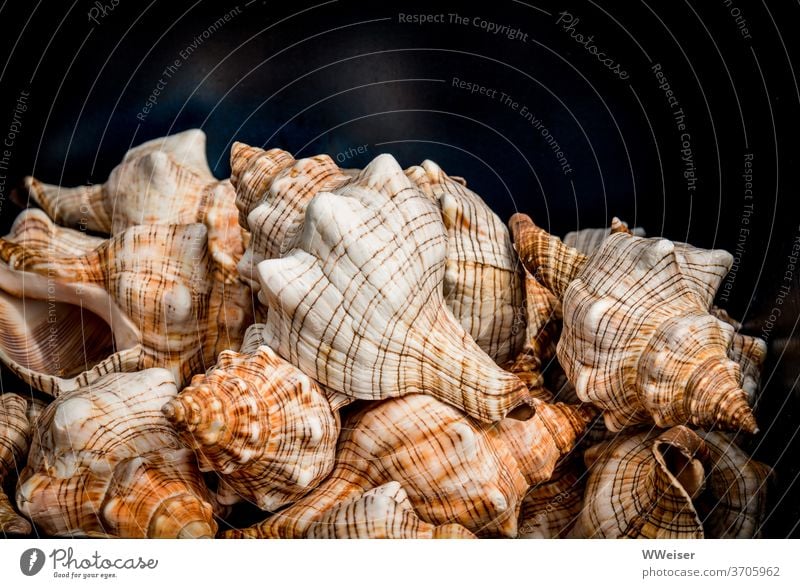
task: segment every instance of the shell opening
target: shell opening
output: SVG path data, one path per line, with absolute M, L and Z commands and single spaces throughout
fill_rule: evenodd
M 72 284 L 50 279 L 46 276 L 29 272 L 12 270 L 0 263 L 0 357 L 19 370 L 42 376 L 69 378 L 91 369 L 117 352 L 136 347 L 139 339 L 138 330 L 118 307 L 105 290 L 92 284 Z
M 701 462 L 686 455 L 682 449 L 668 443 L 660 443 L 657 449 L 661 454 L 664 460 L 665 465 L 668 470 L 687 492 L 691 498 L 696 498 L 702 490 L 704 486 L 704 470 Z

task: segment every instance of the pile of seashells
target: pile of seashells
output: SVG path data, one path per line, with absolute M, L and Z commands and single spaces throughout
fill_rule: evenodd
M 559 240 L 519 213 L 506 226 L 459 177 L 449 176 L 431 160 L 405 170 L 389 155 L 380 155 L 362 170 L 340 169 L 327 154 L 296 160 L 287 151 L 233 144 L 230 180 L 218 181 L 207 167 L 204 132 L 194 129 L 131 149 L 103 185 L 63 189 L 27 177 L 23 194 L 38 207 L 24 209 L 0 244 L 0 361 L 40 395 L 4 393 L 0 401 L 0 510 L 1 533 L 105 537 L 397 538 L 547 537 L 754 537 L 761 531 L 770 469 L 748 457 L 738 444 L 758 430 L 752 409 L 767 348 L 762 340 L 740 334 L 741 325 L 711 303 L 732 263 L 730 253 L 644 236 L 615 218 L 610 229 L 583 230 Z M 241 529 L 229 521 L 245 502 L 263 511 L 262 522 Z

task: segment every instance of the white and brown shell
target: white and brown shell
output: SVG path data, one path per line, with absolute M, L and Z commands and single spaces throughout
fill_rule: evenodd
M 391 155 L 380 155 L 336 192 L 318 193 L 307 206 L 304 226 L 293 250 L 283 258 L 265 260 L 257 266 L 262 287 L 258 298 L 268 309 L 265 336 L 268 346 L 322 384 L 354 398 L 374 400 L 425 391 L 483 421 L 496 421 L 525 401 L 529 392 L 517 377 L 499 368 L 462 327 L 444 302 L 442 288 L 446 259 L 446 230 L 438 209 L 407 177 Z
M 479 346 L 497 363 L 502 365 L 516 356 L 525 340 L 526 307 L 523 286 L 524 275 L 511 241 L 507 227 L 476 193 L 467 188 L 463 180 L 450 177 L 434 162 L 428 160 L 406 170 L 406 175 L 419 187 L 421 191 L 439 206 L 447 232 L 447 256 L 444 278 L 444 297 L 453 314 Z
M 238 225 L 234 190 L 229 180 L 219 181 L 211 174 L 206 159 L 206 137 L 203 131 L 195 129 L 167 137 L 151 140 L 128 151 L 104 184 L 67 188 L 43 183 L 32 177 L 26 177 L 25 184 L 28 194 L 55 222 L 68 227 L 115 235 L 132 226 L 161 224 L 170 225 L 201 223 L 207 226 L 209 253 L 229 280 L 235 278 L 236 266 L 244 251 L 242 231 Z
M 249 288 L 239 280 L 228 282 L 216 266 L 207 248 L 207 229 L 203 224 L 135 226 L 107 240 L 86 237 L 77 231 L 55 227 L 42 213 L 27 211 L 20 216 L 8 236 L 0 241 L 0 359 L 25 381 L 40 390 L 53 395 L 82 386 L 109 372 L 130 372 L 156 366 L 171 369 L 179 386 L 214 363 L 219 351 L 238 348 L 253 311 Z
M 646 432 L 630 436 L 622 435 L 613 440 L 593 446 L 585 452 L 584 459 L 590 471 L 585 493 L 583 507 L 571 535 L 580 538 L 703 538 L 703 527 L 692 501 L 699 496 L 705 486 L 705 473 L 703 464 L 708 458 L 707 450 L 701 438 L 685 427 L 680 426 L 661 432 Z
M 281 257 L 293 248 L 302 228 L 308 204 L 317 193 L 333 190 L 347 181 L 350 176 L 339 168 L 328 155 L 320 155 L 296 160 L 286 151 L 279 149 L 265 150 L 236 142 L 231 149 L 231 180 L 236 192 L 236 205 L 239 211 L 239 224 L 251 233 L 251 239 L 239 266 L 240 275 L 256 290 L 260 287 L 256 272 L 256 265 L 264 260 Z
M 161 412 L 162 405 L 177 393 L 170 371 L 155 368 L 131 374 L 109 374 L 87 387 L 64 393 L 45 409 L 38 422 L 27 465 L 20 476 L 16 496 L 19 507 L 44 533 L 54 536 L 91 536 L 168 538 L 213 537 L 218 529 L 213 517 L 211 497 L 197 468 L 194 455 L 182 446 L 177 435 Z
M 12 393 L 5 393 L 0 396 L 0 536 L 13 535 L 25 535 L 31 533 L 32 528 L 29 522 L 15 511 L 8 497 L 3 490 L 6 481 L 10 478 L 16 478 L 27 454 L 31 436 L 30 423 L 27 416 L 28 403 L 22 396 Z
M 758 536 L 765 512 L 767 481 L 770 471 L 768 467 L 753 460 L 732 442 L 726 434 L 717 432 L 694 432 L 683 426 L 663 431 L 647 431 L 631 435 L 620 434 L 617 438 L 594 446 L 585 452 L 584 458 L 590 471 L 581 514 L 571 534 L 576 537 L 717 538 L 753 538 Z
M 230 537 L 298 538 L 307 536 L 311 527 L 337 505 L 353 500 L 372 488 L 394 481 L 402 486 L 419 518 L 432 525 L 458 524 L 478 535 L 516 537 L 519 511 L 523 497 L 530 486 L 549 479 L 558 460 L 571 450 L 588 419 L 582 408 L 536 403 L 536 413 L 525 421 L 506 419 L 495 426 L 481 423 L 431 396 L 415 394 L 371 404 L 343 422 L 335 468 L 329 477 L 312 493 L 255 527 L 225 533 Z
M 190 384 L 164 406 L 163 411 L 186 445 L 197 453 L 201 471 L 216 471 L 225 488 L 236 494 L 220 497 L 220 503 L 231 503 L 240 497 L 250 501 L 263 510 L 274 511 L 297 500 L 316 486 L 333 468 L 339 427 L 338 414 L 333 411 L 324 393 L 316 383 L 264 345 L 252 347 L 249 341 L 260 338 L 258 331 L 261 325 L 252 325 L 246 334 L 243 352 L 224 351 L 220 354 L 217 363 L 207 374 L 195 376 Z
M 564 321 L 557 357 L 581 400 L 591 402 L 604 411 L 605 424 L 613 431 L 639 423 L 653 422 L 660 427 L 688 424 L 754 432 L 758 429 L 745 392 L 740 386 L 740 367 L 726 356 L 735 331 L 730 325 L 714 317 L 708 310 L 718 285 L 730 267 L 732 255 L 720 250 L 704 250 L 662 239 L 646 239 L 623 233 L 611 234 L 589 258 L 534 225 L 528 216 L 517 214 L 510 220 L 519 254 L 527 269 L 562 300 Z

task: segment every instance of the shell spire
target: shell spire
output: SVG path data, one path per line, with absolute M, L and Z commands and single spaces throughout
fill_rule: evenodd
M 293 251 L 283 258 L 263 261 L 257 266 L 262 287 L 258 298 L 268 308 L 266 336 L 269 347 L 324 385 L 355 398 L 373 400 L 425 391 L 484 421 L 496 421 L 528 398 L 527 388 L 518 378 L 498 367 L 469 336 L 444 303 L 442 289 L 446 252 L 446 232 L 437 206 L 423 196 L 390 155 L 380 155 L 348 183 L 333 193 L 319 193 L 307 207 L 304 228 Z
M 297 500 L 317 485 L 333 468 L 339 423 L 324 393 L 315 382 L 263 345 L 250 350 L 250 340 L 258 337 L 259 324 L 248 329 L 243 346 L 248 348 L 248 352 L 223 351 L 216 365 L 207 374 L 195 376 L 190 385 L 162 408 L 163 412 L 179 433 L 183 442 L 197 453 L 202 470 L 216 472 L 229 489 L 265 510 L 274 511 Z
M 516 249 L 525 268 L 537 279 L 541 282 L 560 300 L 563 296 L 569 284 L 586 264 L 587 257 L 577 250 L 563 244 L 561 240 L 535 225 L 529 216 L 518 213 L 511 217 L 509 224 Z

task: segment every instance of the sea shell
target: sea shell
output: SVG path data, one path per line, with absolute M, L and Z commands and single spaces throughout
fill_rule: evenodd
M 506 226 L 476 193 L 466 187 L 463 182 L 450 177 L 434 162 L 427 160 L 420 165 L 406 169 L 406 175 L 440 208 L 447 232 L 447 258 L 444 277 L 444 295 L 446 302 L 466 331 L 493 360 L 501 365 L 515 357 L 524 343 L 526 313 L 523 272 L 515 252 Z
M 584 457 L 590 472 L 581 513 L 572 535 L 577 537 L 718 538 L 751 538 L 758 537 L 766 506 L 766 482 L 771 470 L 766 466 L 751 459 L 723 433 L 700 431 L 696 433 L 684 427 L 675 427 L 666 431 L 647 431 L 614 439 L 594 446 L 585 452 Z
M 24 535 L 30 534 L 32 530 L 30 523 L 15 511 L 3 490 L 4 482 L 12 475 L 16 477 L 27 453 L 30 440 L 30 424 L 26 414 L 27 410 L 27 402 L 23 397 L 12 393 L 5 393 L 0 396 L 0 535 L 4 536 L 17 534 Z
M 374 400 L 424 391 L 484 421 L 496 421 L 526 400 L 529 391 L 519 379 L 498 367 L 467 334 L 444 302 L 442 291 L 446 257 L 446 234 L 439 210 L 408 179 L 391 155 L 380 155 L 336 193 L 318 193 L 308 205 L 303 229 L 293 250 L 283 258 L 266 260 L 257 265 L 262 287 L 258 297 L 268 309 L 266 339 L 272 349 L 324 385 L 354 398 Z
M 557 296 L 562 298 L 564 322 L 557 357 L 581 400 L 591 402 L 603 410 L 606 424 L 613 431 L 638 423 L 653 422 L 661 427 L 690 423 L 702 427 L 719 426 L 753 433 L 758 429 L 745 392 L 739 387 L 740 367 L 726 356 L 734 334 L 733 328 L 707 312 L 717 288 L 733 258 L 722 250 L 704 250 L 662 239 L 645 239 L 622 233 L 611 234 L 589 258 L 536 227 L 528 216 L 516 214 L 510 221 L 516 244 L 525 267 Z
M 106 375 L 90 386 L 62 394 L 45 410 L 38 422 L 39 434 L 34 437 L 27 466 L 21 474 L 17 489 L 17 502 L 21 510 L 47 535 L 169 538 L 214 537 L 217 527 L 212 515 L 211 500 L 191 451 L 185 449 L 160 409 L 177 392 L 170 371 L 156 368 L 135 373 Z
M 136 226 L 99 243 L 89 251 L 79 252 L 77 231 L 43 226 L 49 220 L 27 211 L 12 228 L 10 238 L 0 240 L 0 298 L 0 357 L 21 379 L 42 391 L 53 395 L 88 384 L 108 372 L 129 372 L 156 366 L 172 369 L 179 386 L 211 364 L 223 349 L 236 349 L 251 318 L 252 300 L 247 285 L 237 280 L 230 283 L 216 269 L 207 249 L 207 229 L 203 224 Z
M 432 397 L 417 394 L 370 404 L 344 422 L 338 448 L 336 465 L 331 475 L 313 492 L 274 516 L 251 528 L 227 533 L 228 537 L 258 537 L 291 538 L 307 536 L 312 525 L 337 505 L 360 496 L 366 491 L 392 481 L 400 483 L 421 520 L 436 526 L 457 523 L 479 535 L 514 537 L 517 533 L 517 520 L 522 499 L 529 486 L 549 479 L 558 460 L 571 450 L 588 419 L 582 409 L 567 406 L 536 403 L 537 412 L 525 421 L 506 419 L 495 425 L 482 424 Z
M 702 493 L 705 481 L 703 462 L 708 460 L 707 449 L 701 438 L 685 427 L 680 426 L 661 432 L 642 433 L 631 436 L 621 436 L 614 440 L 594 446 L 585 452 L 584 458 L 590 470 L 582 509 L 571 535 L 582 538 L 703 538 L 703 526 L 691 501 Z
M 629 228 L 628 224 L 617 217 L 613 217 L 610 228 L 588 228 L 569 232 L 564 236 L 562 240 L 565 245 L 588 255 L 594 252 L 602 243 L 606 238 L 612 234 L 622 232 L 641 237 L 646 235 L 645 230 L 641 227 Z
M 196 452 L 202 471 L 216 471 L 227 488 L 265 510 L 274 511 L 298 499 L 316 486 L 333 468 L 339 427 L 338 416 L 332 409 L 322 390 L 315 382 L 263 345 L 252 349 L 251 340 L 260 338 L 259 324 L 249 328 L 243 346 L 248 352 L 222 351 L 216 365 L 207 374 L 194 376 L 190 385 L 163 407 L 164 413 L 179 433 L 184 443 Z
M 206 140 L 205 133 L 197 128 L 168 137 L 151 140 L 130 150 L 113 170 L 105 184 L 68 188 L 45 184 L 31 176 L 24 181 L 29 195 L 57 223 L 73 228 L 115 235 L 132 226 L 161 224 L 172 225 L 202 223 L 208 227 L 208 245 L 211 256 L 229 279 L 235 278 L 236 266 L 244 250 L 244 246 L 235 203 L 235 192 L 230 182 L 216 180 L 209 169 L 205 156 Z
M 307 538 L 326 539 L 355 539 L 359 538 L 418 539 L 443 538 L 456 539 L 474 538 L 474 535 L 461 525 L 449 524 L 436 526 L 426 523 L 418 518 L 406 493 L 398 482 L 391 482 L 367 491 L 358 498 L 348 502 L 341 503 L 328 511 L 308 528 Z
M 765 519 L 767 502 L 768 479 L 772 474 L 772 470 L 764 464 L 752 459 L 734 443 L 730 435 L 724 433 L 697 431 L 703 439 L 710 455 L 710 464 L 707 468 L 707 490 L 698 505 L 698 511 L 702 513 L 706 536 L 716 538 L 757 538 L 761 536 L 761 526 Z
M 280 149 L 265 150 L 236 142 L 231 149 L 231 180 L 236 192 L 236 205 L 239 211 L 239 224 L 251 233 L 251 240 L 239 265 L 239 273 L 256 291 L 260 287 L 256 271 L 257 264 L 264 260 L 281 257 L 293 248 L 302 228 L 307 206 L 317 193 L 333 190 L 348 180 L 349 176 L 340 169 L 328 155 L 322 155 L 296 160 L 287 152 Z
M 576 459 L 570 459 L 556 467 L 550 480 L 538 484 L 530 488 L 522 503 L 518 524 L 519 538 L 565 538 L 578 518 L 582 507 L 584 489 L 586 482 L 586 473 Z

